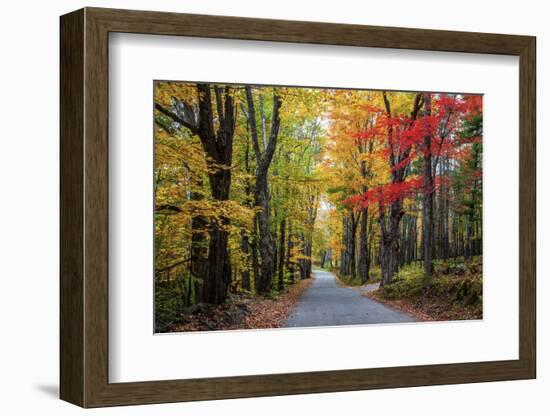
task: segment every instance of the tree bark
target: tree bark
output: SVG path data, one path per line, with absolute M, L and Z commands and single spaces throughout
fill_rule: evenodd
M 256 282 L 260 277 L 260 265 L 258 253 L 258 243 L 259 239 L 258 232 L 258 220 L 256 215 L 253 221 L 253 233 L 251 246 L 252 268 L 254 281 L 254 285 L 256 288 Z
M 439 191 L 439 230 L 439 252 L 438 254 L 441 259 L 446 260 L 449 256 L 449 215 L 448 192 L 446 184 L 441 184 Z M 447 159 L 443 157 L 439 161 L 440 166 L 439 171 L 440 176 L 447 176 Z
M 207 155 L 207 161 L 211 191 L 213 199 L 219 201 L 227 201 L 229 197 L 231 178 L 232 148 L 235 125 L 235 118 L 233 94 L 231 86 L 227 86 L 223 89 L 217 86 L 213 87 L 215 93 L 217 106 L 218 129 L 216 133 L 214 126 L 214 115 L 212 104 L 211 86 L 207 84 L 196 84 L 199 95 L 199 115 L 198 134 Z M 212 221 L 211 226 L 208 254 L 209 258 L 205 279 L 201 292 L 201 300 L 206 303 L 221 304 L 225 302 L 231 277 L 231 269 L 228 248 L 228 228 L 230 220 L 226 217 L 222 217 L 217 221 Z
M 294 282 L 294 274 L 295 272 L 294 268 L 294 264 L 291 259 L 293 247 L 292 228 L 292 222 L 289 218 L 288 225 L 287 250 L 286 259 L 286 265 L 288 272 L 289 270 L 290 278 L 290 283 L 293 284 Z
M 250 248 L 248 234 L 247 236 L 246 231 L 243 230 L 241 233 L 241 249 L 242 253 L 246 256 L 247 260 L 247 264 L 241 274 L 241 285 L 242 289 L 249 291 L 251 288 L 250 273 L 249 262 L 248 258 L 250 253 Z
M 358 266 L 358 275 L 362 283 L 364 283 L 369 279 L 370 269 L 368 230 L 367 224 L 369 220 L 368 217 L 369 213 L 368 206 L 361 211 L 360 228 L 359 257 Z M 362 187 L 362 192 L 365 194 L 368 190 L 367 182 L 370 172 L 366 160 L 362 159 L 360 163 L 360 170 L 364 183 Z M 371 140 L 370 144 L 363 142 L 358 145 L 358 150 L 361 155 L 367 153 L 371 155 L 373 151 L 374 144 Z M 369 125 L 370 121 L 368 118 L 365 124 L 366 129 Z
M 277 230 L 275 229 L 271 234 L 271 239 L 273 247 L 273 272 L 272 270 L 273 276 L 278 275 L 278 266 L 279 254 L 278 237 Z M 277 218 L 277 216 L 275 212 L 273 217 Z M 277 224 L 275 224 L 275 228 L 276 228 L 277 228 Z
M 355 278 L 357 274 L 356 253 L 356 241 L 357 227 L 359 222 L 352 209 L 344 218 L 343 249 L 340 270 L 340 274 L 354 278 Z
M 349 238 L 349 219 L 347 215 L 342 216 L 342 248 L 340 258 L 340 275 L 349 275 L 349 264 L 350 260 L 348 247 L 349 243 L 348 244 Z
M 359 259 L 358 274 L 360 279 L 363 284 L 369 279 L 369 272 L 368 251 L 368 236 L 367 232 L 368 212 L 368 208 L 366 208 L 361 212 L 360 227 Z
M 381 233 L 380 260 L 382 276 L 381 281 L 381 286 L 389 284 L 393 281 L 393 277 L 398 272 L 399 258 L 399 223 L 404 213 L 402 209 L 402 202 L 399 200 L 391 204 L 389 211 L 389 217 L 387 218 L 384 210 L 380 208 L 380 213 L 379 222 L 381 226 Z
M 356 238 L 358 222 L 356 216 L 352 210 L 350 214 L 351 225 L 350 236 L 349 240 L 350 246 L 349 245 L 350 257 L 350 271 L 349 275 L 354 279 L 356 278 L 357 274 Z
M 307 223 L 307 228 L 306 232 L 303 236 L 304 240 L 304 246 L 302 264 L 303 262 L 303 273 L 302 278 L 306 279 L 311 277 L 312 269 L 312 244 L 313 230 L 317 215 L 318 203 L 318 196 L 312 188 L 306 201 Z
M 191 232 L 190 269 L 191 274 L 198 282 L 194 285 L 195 295 L 195 303 L 199 302 L 201 298 L 201 293 L 202 282 L 205 278 L 207 269 L 207 248 L 206 235 L 207 221 L 204 216 L 199 215 L 193 217 L 191 223 Z M 194 192 L 191 192 L 191 200 L 200 200 L 201 196 Z
M 284 217 L 280 223 L 279 247 L 279 255 L 278 278 L 278 291 L 282 291 L 284 287 L 284 275 L 285 253 L 285 241 L 286 221 Z
M 246 265 L 241 274 L 241 288 L 250 292 L 251 286 L 251 275 L 250 277 L 251 263 L 250 255 L 251 249 L 249 234 L 243 229 L 241 232 L 241 250 L 246 258 Z M 250 159 L 250 144 L 249 129 L 247 129 L 245 152 L 244 157 L 245 169 L 247 174 L 251 174 Z M 245 205 L 252 209 L 252 204 L 250 201 L 250 197 L 252 193 L 252 188 L 248 180 L 247 181 L 244 188 L 246 199 Z M 252 225 L 255 229 L 255 224 L 253 221 Z
M 423 261 L 424 265 L 424 276 L 425 284 L 429 283 L 431 279 L 433 267 L 432 258 L 433 249 L 432 248 L 434 226 L 433 217 L 433 196 L 434 184 L 432 172 L 432 165 L 431 148 L 432 140 L 431 133 L 427 132 L 424 137 L 423 142 L 423 193 L 422 216 Z M 431 94 L 427 92 L 424 96 L 425 116 L 431 116 Z
M 302 281 L 311 277 L 312 267 L 311 257 L 312 251 L 312 245 L 310 240 L 306 236 L 302 236 L 302 245 L 303 243 L 302 257 L 300 260 L 300 277 Z
M 279 111 L 281 104 L 281 98 L 275 94 L 273 96 L 273 109 L 272 120 L 268 143 L 262 155 L 260 148 L 256 120 L 255 107 L 251 87 L 246 85 L 245 89 L 248 107 L 248 121 L 250 128 L 257 163 L 256 174 L 256 181 L 254 194 L 255 204 L 260 210 L 257 215 L 258 221 L 260 253 L 261 253 L 261 271 L 258 279 L 255 280 L 255 285 L 256 291 L 260 294 L 266 294 L 271 290 L 272 286 L 274 266 L 274 249 L 269 227 L 270 212 L 269 207 L 268 172 L 276 146 L 280 123 Z

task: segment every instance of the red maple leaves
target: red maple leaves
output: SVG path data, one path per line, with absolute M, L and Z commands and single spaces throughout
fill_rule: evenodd
M 357 210 L 361 210 L 371 205 L 376 205 L 382 209 L 397 200 L 413 196 L 421 192 L 432 192 L 440 186 L 450 181 L 445 175 L 439 175 L 434 178 L 434 189 L 425 189 L 423 176 L 408 177 L 409 168 L 415 159 L 429 152 L 436 160 L 443 155 L 455 159 L 465 158 L 468 153 L 465 144 L 480 142 L 481 137 L 463 138 L 456 132 L 462 121 L 471 119 L 482 111 L 482 95 L 463 95 L 433 94 L 432 99 L 432 115 L 420 114 L 415 118 L 402 114 L 389 116 L 381 109 L 370 105 L 363 107 L 366 111 L 374 115 L 374 123 L 362 131 L 351 135 L 356 143 L 373 141 L 383 146 L 378 153 L 388 161 L 388 166 L 392 181 L 376 186 L 363 193 L 346 198 L 342 203 Z M 428 134 L 431 138 L 431 145 L 428 149 L 424 144 L 424 139 Z M 394 175 L 395 171 L 402 173 Z

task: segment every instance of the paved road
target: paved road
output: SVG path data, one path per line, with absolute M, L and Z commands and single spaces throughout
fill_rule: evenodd
M 409 315 L 389 308 L 380 303 L 361 295 L 358 290 L 347 287 L 342 287 L 337 284 L 333 273 L 315 270 L 312 284 L 295 306 L 285 323 L 285 327 L 304 327 L 361 324 L 389 323 L 412 322 L 416 320 Z

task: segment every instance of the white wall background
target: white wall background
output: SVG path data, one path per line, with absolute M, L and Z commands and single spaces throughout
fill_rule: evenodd
M 82 1 L 54 0 L 47 2 L 18 0 L 4 3 L 0 13 L 0 83 L 1 144 L 0 158 L 2 201 L 0 205 L 0 327 L 2 341 L 0 345 L 0 409 L 2 414 L 39 414 L 72 415 L 83 413 L 81 409 L 58 400 L 58 116 L 59 58 L 58 16 L 83 6 L 96 6 L 286 19 L 537 35 L 538 39 L 538 215 L 538 300 L 539 360 L 537 380 L 345 393 L 281 397 L 91 410 L 87 414 L 120 415 L 249 415 L 309 414 L 326 415 L 337 413 L 356 414 L 373 413 L 419 415 L 518 414 L 547 415 L 550 407 L 547 396 L 550 385 L 550 362 L 544 356 L 549 334 L 544 315 L 550 296 L 543 278 L 549 262 L 544 257 L 544 243 L 549 239 L 550 229 L 542 214 L 550 203 L 542 188 L 549 171 L 542 166 L 550 157 L 550 146 L 543 141 L 544 103 L 550 102 L 550 85 L 544 73 L 550 70 L 543 65 L 550 54 L 550 34 L 544 2 L 534 0 L 486 2 L 466 0 L 451 5 L 440 1 L 422 1 L 364 2 L 353 0 L 298 2 L 294 0 L 281 0 L 270 2 L 234 0 L 224 2 L 212 0 L 192 1 L 160 0 Z M 361 346 L 344 346 L 358 354 Z

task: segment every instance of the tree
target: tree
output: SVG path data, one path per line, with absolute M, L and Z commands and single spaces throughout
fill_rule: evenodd
M 268 293 L 272 287 L 274 264 L 274 253 L 273 244 L 269 228 L 269 220 L 270 212 L 269 205 L 268 172 L 276 146 L 280 125 L 279 111 L 282 101 L 279 95 L 274 92 L 273 98 L 272 121 L 268 140 L 263 153 L 260 149 L 257 127 L 255 104 L 251 86 L 246 86 L 245 88 L 248 107 L 248 118 L 256 161 L 256 179 L 254 197 L 256 206 L 260 209 L 257 215 L 260 240 L 261 264 L 261 272 L 255 282 L 256 292 L 263 294 Z M 266 137 L 265 122 L 262 105 L 262 110 L 260 114 L 262 125 L 262 137 Z
M 423 156 L 423 192 L 422 215 L 422 233 L 424 270 L 425 284 L 429 284 L 433 270 L 432 257 L 432 237 L 434 233 L 433 212 L 433 201 L 434 183 L 432 171 L 432 133 L 428 127 L 424 135 L 422 152 Z M 425 93 L 423 98 L 425 110 L 424 113 L 426 117 L 431 117 L 431 93 Z
M 422 203 L 422 240 L 425 275 L 428 283 L 432 272 L 432 259 L 437 252 L 443 252 L 446 257 L 449 251 L 444 247 L 435 250 L 435 222 L 434 194 L 440 187 L 440 241 L 446 242 L 448 226 L 447 209 L 448 203 L 444 198 L 450 198 L 448 191 L 450 160 L 455 160 L 459 167 L 455 172 L 455 179 L 460 188 L 455 192 L 463 193 L 464 180 L 471 182 L 472 198 L 463 200 L 467 207 L 459 209 L 468 214 L 465 218 L 465 249 L 466 257 L 475 250 L 477 237 L 480 229 L 475 207 L 479 207 L 477 196 L 479 174 L 477 143 L 468 143 L 462 133 L 462 140 L 458 140 L 457 131 L 466 120 L 473 120 L 480 110 L 481 103 L 477 97 L 437 94 L 434 101 L 433 94 L 410 94 L 382 92 L 383 110 L 371 105 L 365 107 L 376 114 L 374 126 L 358 135 L 361 139 L 375 140 L 383 144 L 389 178 L 358 195 L 346 198 L 343 202 L 359 211 L 369 206 L 378 206 L 380 230 L 380 251 L 379 258 L 382 270 L 382 285 L 391 283 L 400 263 L 406 259 L 399 246 L 406 245 L 408 259 L 415 250 L 409 243 L 411 238 L 416 238 L 416 232 L 408 228 L 415 223 L 408 220 L 403 227 L 400 222 L 406 211 L 404 204 L 407 198 L 414 204 L 415 195 L 420 195 Z M 466 169 L 465 158 L 473 162 L 470 169 Z M 401 112 L 409 106 L 410 110 L 407 115 Z M 445 169 L 441 168 L 443 159 L 445 163 Z M 465 170 L 471 170 L 471 177 Z M 431 102 L 435 102 L 435 111 Z M 456 175 L 463 169 L 463 174 Z
M 382 276 L 381 285 L 390 284 L 398 269 L 399 245 L 399 224 L 403 215 L 403 199 L 405 195 L 417 186 L 417 182 L 413 181 L 405 182 L 409 171 L 410 157 L 417 138 L 409 133 L 413 132 L 417 115 L 423 104 L 422 95 L 417 93 L 414 97 L 410 117 L 401 116 L 393 117 L 391 103 L 386 92 L 383 93 L 386 118 L 382 118 L 386 126 L 388 162 L 391 170 L 391 181 L 389 185 L 377 191 L 388 195 L 378 199 L 379 207 L 379 221 L 381 233 L 381 258 Z M 385 202 L 390 203 L 386 213 Z
M 233 136 L 235 128 L 235 114 L 233 92 L 232 86 L 221 86 L 202 83 L 196 85 L 196 91 L 198 104 L 195 109 L 192 103 L 186 100 L 180 100 L 174 99 L 173 110 L 167 109 L 159 103 L 155 103 L 155 108 L 189 130 L 191 134 L 197 135 L 200 139 L 205 153 L 210 187 L 213 199 L 222 204 L 229 199 L 229 194 L 231 182 L 231 169 L 233 145 Z M 228 227 L 230 220 L 227 216 L 223 215 L 210 223 L 208 254 L 208 260 L 203 281 L 200 292 L 201 301 L 214 304 L 222 304 L 226 299 L 231 277 L 230 259 L 227 248 L 228 244 Z M 212 92 L 214 92 L 216 109 L 214 111 Z

